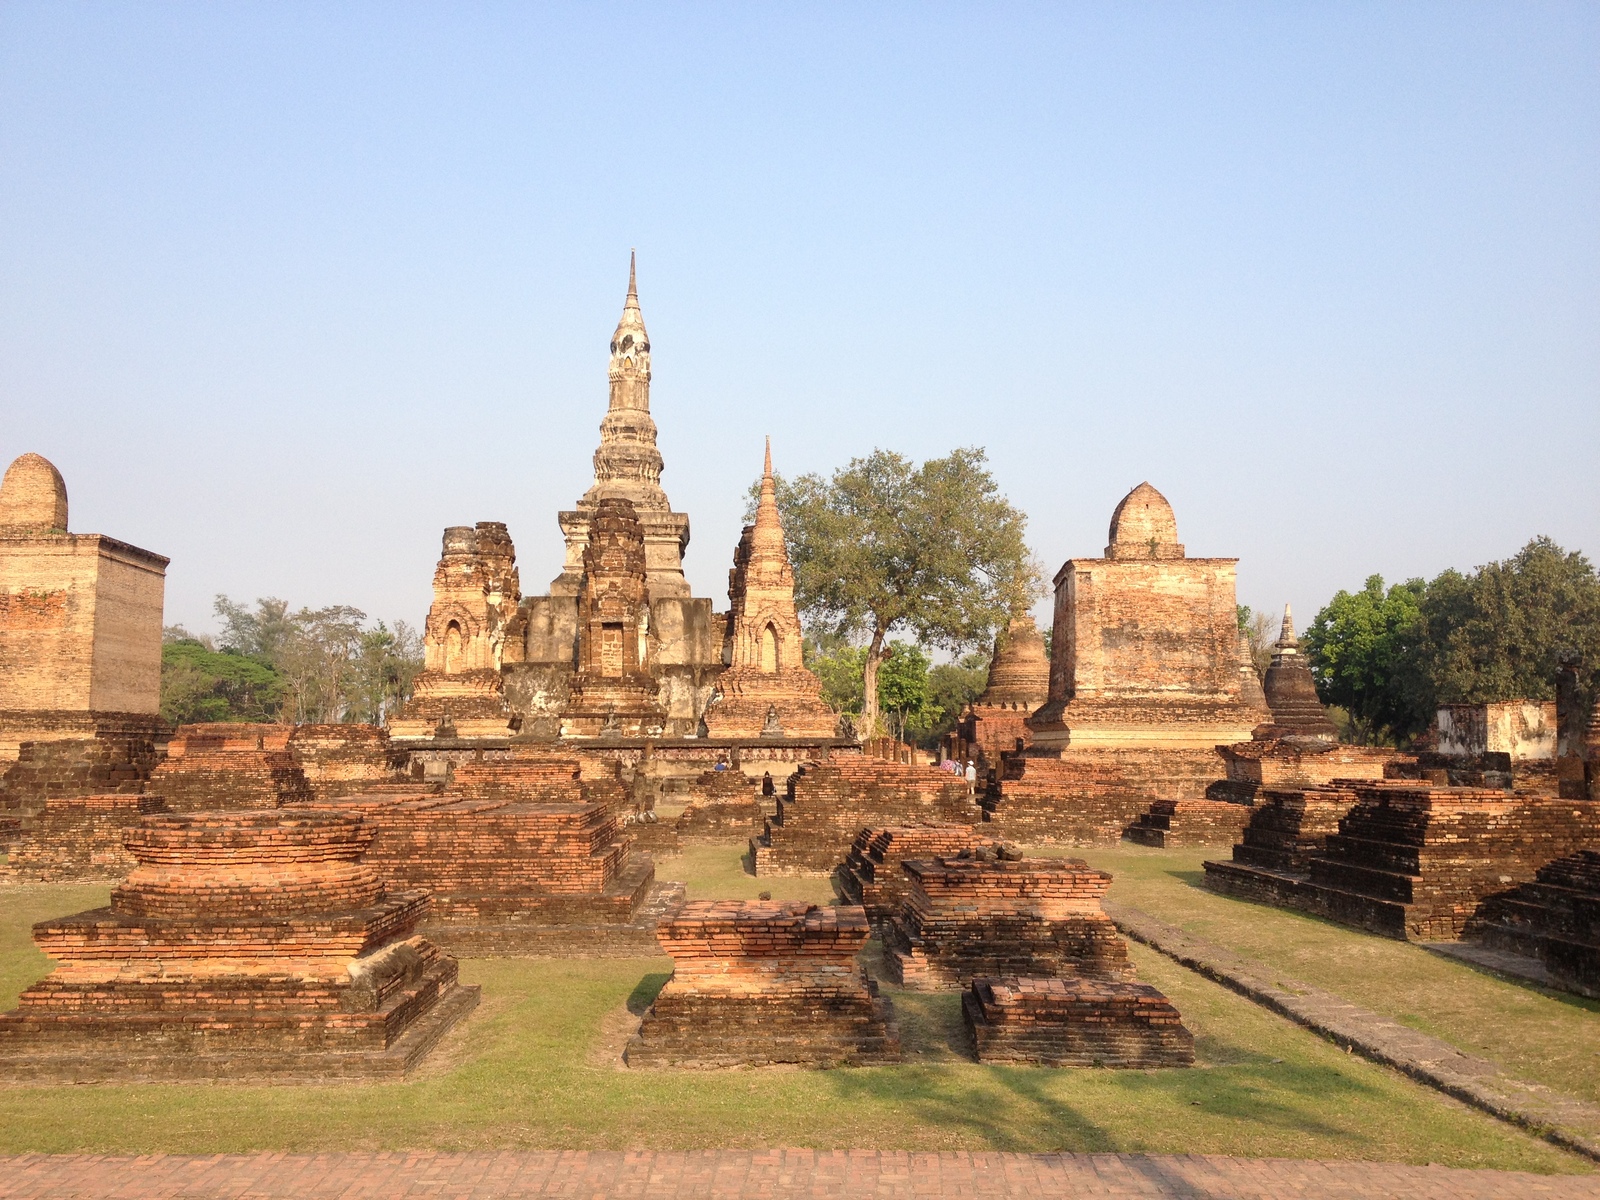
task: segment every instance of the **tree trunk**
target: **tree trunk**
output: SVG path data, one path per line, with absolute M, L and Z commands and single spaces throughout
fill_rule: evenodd
M 877 684 L 879 667 L 885 656 L 884 643 L 885 631 L 880 628 L 875 628 L 863 669 L 863 684 L 864 690 L 861 723 L 857 734 L 863 741 L 877 736 L 879 720 L 878 691 Z

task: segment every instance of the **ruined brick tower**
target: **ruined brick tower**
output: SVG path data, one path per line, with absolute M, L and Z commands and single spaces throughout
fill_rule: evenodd
M 644 531 L 630 500 L 608 496 L 597 503 L 589 520 L 578 601 L 578 662 L 561 728 L 563 736 L 660 736 L 668 714 L 657 701 L 657 685 L 649 672 L 647 558 Z
M 500 670 L 507 627 L 521 600 L 514 546 L 503 522 L 480 522 L 475 526 L 448 527 L 444 532 L 442 553 L 433 580 L 434 599 L 424 629 L 425 669 L 416 679 L 413 697 L 390 726 L 392 736 L 403 738 L 427 737 L 440 730 L 464 737 L 502 737 L 508 734 L 511 715 L 505 704 Z
M 599 505 L 609 499 L 628 501 L 643 539 L 645 615 L 640 613 L 646 640 L 640 654 L 655 688 L 656 701 L 666 712 L 665 736 L 695 736 L 722 669 L 723 629 L 710 599 L 692 597 L 681 564 L 689 539 L 689 517 L 673 511 L 659 483 L 663 460 L 656 446 L 656 426 L 650 412 L 651 346 L 639 307 L 633 263 L 623 313 L 610 342 L 608 410 L 601 424 L 601 443 L 594 456 L 594 482 L 573 510 L 558 514 L 566 546 L 565 566 L 547 594 L 525 597 L 507 631 L 501 658 L 507 702 L 525 734 L 548 738 L 587 725 L 565 720 L 580 654 L 581 628 L 578 601 L 584 582 L 586 549 Z
M 159 716 L 162 622 L 166 558 L 102 535 L 69 533 L 67 491 L 59 471 L 46 459 L 30 452 L 13 461 L 0 484 L 0 769 L 17 756 L 21 742 L 72 739 L 147 739 L 166 728 Z
M 720 697 L 706 711 L 705 720 L 710 737 L 788 736 L 793 737 L 832 737 L 838 720 L 820 697 L 820 680 L 802 664 L 802 632 L 794 602 L 794 580 L 776 500 L 768 440 L 755 523 L 744 528 L 729 575 L 730 609 L 724 646 L 725 669 L 719 682 Z
M 603 499 L 616 498 L 632 502 L 644 535 L 646 567 L 652 597 L 689 596 L 681 559 L 690 539 L 688 515 L 674 512 L 659 482 L 664 462 L 656 445 L 657 429 L 650 412 L 651 348 L 638 300 L 634 259 L 630 256 L 630 280 L 623 312 L 610 344 L 609 408 L 600 426 L 601 442 L 593 457 L 594 482 L 573 510 L 560 513 L 559 522 L 566 541 L 566 560 L 561 574 L 552 583 L 553 594 L 576 594 L 583 576 L 583 557 L 596 507 Z

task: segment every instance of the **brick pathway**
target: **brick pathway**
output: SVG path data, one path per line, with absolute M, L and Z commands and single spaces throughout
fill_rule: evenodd
M 1333 993 L 1295 979 L 1135 909 L 1107 902 L 1104 909 L 1122 932 L 1194 970 L 1368 1058 L 1394 1068 L 1423 1083 L 1577 1153 L 1600 1162 L 1600 1106 L 1509 1075 L 1492 1062 L 1465 1053 L 1449 1043 L 1353 1004 Z
M 104 1196 L 116 1200 L 292 1197 L 303 1200 L 409 1197 L 568 1197 L 578 1200 L 629 1198 L 648 1200 L 814 1197 L 971 1198 L 1096 1197 L 1181 1197 L 1196 1200 L 1369 1200 L 1514 1200 L 1521 1197 L 1600 1200 L 1600 1176 L 1554 1176 L 1371 1163 L 1228 1158 L 1217 1156 L 1055 1155 L 780 1150 L 772 1151 L 630 1152 L 338 1153 L 311 1155 L 155 1156 L 34 1155 L 0 1158 L 0 1200 Z

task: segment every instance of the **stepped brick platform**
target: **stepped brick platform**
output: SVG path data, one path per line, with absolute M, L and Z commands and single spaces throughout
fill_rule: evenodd
M 1456 940 L 1481 901 L 1508 886 L 1531 881 L 1543 865 L 1600 841 L 1600 803 L 1489 789 L 1441 787 L 1398 780 L 1349 783 L 1357 802 L 1339 821 L 1338 832 L 1327 834 L 1323 851 L 1308 858 L 1305 879 L 1288 882 L 1277 891 L 1277 901 L 1350 925 L 1392 937 L 1431 940 Z M 1222 891 L 1238 874 L 1208 867 L 1208 882 L 1214 874 Z
M 921 824 L 862 829 L 844 862 L 834 869 L 834 888 L 843 903 L 863 906 L 875 931 L 880 931 L 902 907 L 910 892 L 910 880 L 902 868 L 905 861 L 950 857 L 982 847 L 995 850 L 999 843 L 979 832 L 981 827 L 945 824 Z
M 656 954 L 655 924 L 682 901 L 682 884 L 656 884 L 652 860 L 632 853 L 608 805 L 575 799 L 566 803 L 532 804 L 501 798 L 468 799 L 450 792 L 419 798 L 381 790 L 328 803 L 327 810 L 361 815 L 375 832 L 366 860 L 390 886 L 429 891 L 434 906 L 422 931 L 453 953 L 472 957 L 518 955 L 632 956 Z
M 1311 859 L 1324 852 L 1327 836 L 1337 833 L 1340 819 L 1357 803 L 1358 797 L 1350 786 L 1327 785 L 1301 788 L 1263 788 L 1239 843 L 1234 844 L 1231 862 L 1205 861 L 1205 886 L 1218 893 L 1280 906 L 1299 907 L 1297 899 L 1305 890 Z
M 766 819 L 764 832 L 751 843 L 756 875 L 828 875 L 846 855 L 862 827 L 915 823 L 976 824 L 983 816 L 962 779 L 933 767 L 895 762 L 864 756 L 834 756 L 825 762 L 804 764 L 788 781 L 786 794 L 778 799 L 776 811 Z
M 1008 978 L 978 978 L 963 996 L 963 1018 L 981 1062 L 1031 1063 L 1045 1066 L 1147 1068 L 1192 1066 L 1194 1061 L 1193 1038 L 1170 1001 L 1155 988 L 1141 983 L 1071 978 Z
M 363 724 L 304 724 L 293 727 L 286 748 L 305 776 L 315 800 L 327 800 L 366 790 L 398 779 L 405 755 L 391 747 L 388 733 L 379 727 Z
M 1600 1000 L 1600 849 L 1586 849 L 1541 866 L 1532 881 L 1487 897 L 1466 924 L 1465 934 L 1488 947 L 1537 959 L 1557 986 Z
M 360 861 L 372 835 L 361 821 L 324 813 L 270 811 L 149 816 L 125 835 L 128 849 L 138 864 L 107 907 L 35 925 L 34 943 L 59 964 L 51 975 L 23 992 L 17 1010 L 0 1016 L 0 1073 L 15 1081 L 76 1082 L 194 1079 L 318 1082 L 402 1077 L 477 1000 L 477 989 L 458 987 L 456 962 L 414 932 L 430 903 L 423 892 L 387 892 L 374 869 Z
M 1121 981 L 1133 975 L 1125 944 L 1101 904 L 1113 877 L 1076 859 L 1024 858 L 1004 846 L 996 857 L 981 849 L 969 857 L 949 857 L 903 863 L 912 885 L 906 902 L 884 932 L 886 968 L 892 978 L 910 989 L 968 987 L 976 977 L 1017 975 L 1027 977 L 1072 975 Z
M 305 773 L 288 749 L 294 727 L 286 725 L 212 723 L 180 726 L 168 746 L 167 757 L 152 772 L 148 791 L 163 796 L 170 812 L 201 812 L 234 809 L 272 808 L 313 801 L 314 793 Z
M 1231 844 L 1237 839 L 1251 818 L 1251 806 L 1205 799 L 1158 800 L 1122 833 L 1124 840 L 1156 848 L 1180 846 Z
M 875 985 L 855 959 L 871 935 L 865 913 L 860 907 L 821 907 L 798 902 L 694 901 L 659 926 L 660 945 L 674 958 L 674 974 L 652 1004 L 624 1054 L 629 1066 L 719 1067 L 786 1063 L 822 1067 L 892 1062 L 900 1058 L 899 1037 L 886 1000 L 877 997 Z
M 1415 766 L 1416 758 L 1394 750 L 1342 745 L 1318 738 L 1301 737 L 1275 727 L 1264 727 L 1251 741 L 1216 747 L 1225 765 L 1225 777 L 1208 785 L 1205 794 L 1207 799 L 1252 805 L 1262 789 L 1314 786 L 1340 780 L 1379 780 L 1393 771 Z
M 144 816 L 165 811 L 165 801 L 155 796 L 116 793 L 105 795 L 50 798 L 25 834 L 20 833 L 5 866 L 0 868 L 0 879 L 36 882 L 56 882 L 79 879 L 121 878 L 136 866 L 134 857 L 124 848 L 123 831 L 139 824 Z
M 737 769 L 706 771 L 694 780 L 688 793 L 686 806 L 675 822 L 674 829 L 679 838 L 686 841 L 718 841 L 733 838 L 749 838 L 763 831 L 765 814 L 759 781 L 753 780 Z
M 981 797 L 982 807 L 998 835 L 1019 843 L 1082 846 L 1110 846 L 1121 842 L 1125 830 L 1155 801 L 1165 798 L 1199 799 L 1218 771 L 1215 748 L 1174 747 L 1072 750 L 1058 756 L 1041 752 L 1005 755 L 996 778 Z

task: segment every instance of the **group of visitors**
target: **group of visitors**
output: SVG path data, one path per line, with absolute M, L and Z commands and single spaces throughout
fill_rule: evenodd
M 964 766 L 961 761 L 946 757 L 939 764 L 940 769 L 964 778 L 968 785 L 969 793 L 975 792 L 978 775 L 975 761 L 970 759 L 966 760 Z

